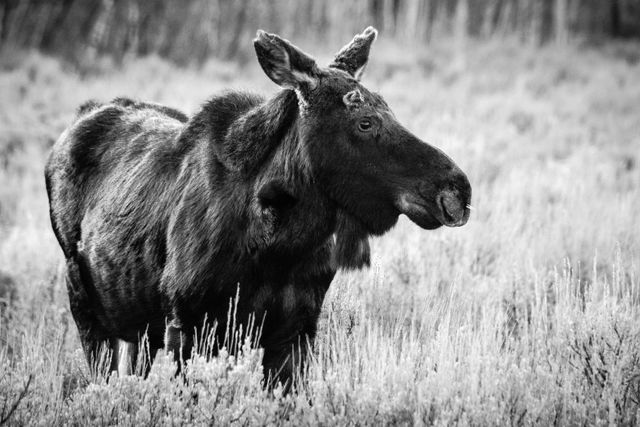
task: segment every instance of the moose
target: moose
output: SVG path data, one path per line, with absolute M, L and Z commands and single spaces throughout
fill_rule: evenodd
M 127 372 L 141 350 L 138 339 L 146 333 L 150 363 L 160 348 L 172 353 L 179 366 L 191 356 L 195 334 L 206 325 L 214 325 L 217 341 L 229 326 L 229 300 L 237 296 L 236 317 L 244 321 L 253 315 L 262 325 L 258 344 L 263 350 L 264 377 L 290 384 L 303 363 L 315 335 L 323 299 L 338 269 L 360 269 L 370 264 L 369 238 L 390 231 L 402 213 L 424 230 L 465 225 L 470 215 L 471 186 L 466 176 L 446 154 L 416 137 L 400 124 L 383 98 L 360 83 L 377 31 L 370 26 L 339 51 L 328 67 L 320 67 L 313 58 L 280 36 L 259 30 L 253 42 L 261 70 L 282 89 L 270 99 L 236 90 L 215 96 L 191 117 L 169 107 L 120 97 L 103 104 L 91 100 L 80 107 L 73 122 L 55 142 L 44 170 L 52 227 L 66 259 L 66 280 L 70 306 L 88 362 L 93 367 L 105 345 L 113 354 L 109 369 Z

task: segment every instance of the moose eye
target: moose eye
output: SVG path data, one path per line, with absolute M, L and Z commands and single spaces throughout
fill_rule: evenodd
M 358 126 L 359 131 L 363 132 L 367 132 L 371 130 L 372 126 L 372 123 L 370 119 L 363 119 L 359 121 Z

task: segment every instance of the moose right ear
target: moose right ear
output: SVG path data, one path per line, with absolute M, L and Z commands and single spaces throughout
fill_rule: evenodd
M 316 87 L 318 80 L 317 72 L 318 70 L 315 60 L 292 44 L 276 35 L 259 30 L 256 37 L 253 41 L 259 63 L 264 71 L 270 79 L 280 86 L 285 88 L 301 90 L 308 88 L 312 89 Z
M 356 35 L 351 42 L 343 47 L 338 53 L 329 67 L 340 69 L 347 72 L 357 80 L 361 78 L 364 70 L 368 61 L 371 46 L 377 37 L 377 30 L 372 27 L 368 27 L 361 33 Z

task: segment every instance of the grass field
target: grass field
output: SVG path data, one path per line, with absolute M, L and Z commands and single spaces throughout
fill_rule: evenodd
M 253 89 L 269 93 L 276 89 L 261 73 L 256 61 L 241 66 L 212 60 L 200 70 L 181 69 L 153 57 L 131 61 L 118 70 L 101 63 L 81 75 L 53 59 L 32 53 L 3 53 L 0 64 L 0 424 L 31 425 L 285 424 L 290 425 L 438 424 L 507 425 L 638 424 L 640 410 L 640 47 L 631 45 L 533 49 L 505 42 L 470 44 L 457 51 L 444 44 L 425 50 L 376 45 L 364 83 L 385 96 L 399 120 L 416 134 L 450 154 L 471 179 L 475 211 L 466 227 L 426 232 L 403 218 L 389 234 L 372 242 L 373 266 L 367 271 L 338 274 L 325 301 L 317 347 L 306 380 L 297 393 L 282 397 L 278 391 L 270 395 L 261 388 L 260 352 L 247 347 L 240 358 L 222 357 L 208 363 L 197 357 L 187 369 L 188 382 L 173 379 L 170 359 L 161 354 L 147 381 L 136 377 L 90 379 L 66 297 L 61 254 L 50 228 L 42 169 L 47 150 L 72 118 L 76 107 L 87 98 L 106 100 L 121 95 L 159 102 L 193 113 L 206 98 L 225 88 Z

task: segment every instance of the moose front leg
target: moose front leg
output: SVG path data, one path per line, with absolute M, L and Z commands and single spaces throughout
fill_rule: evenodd
M 313 338 L 306 334 L 301 334 L 286 344 L 271 345 L 264 348 L 263 367 L 265 386 L 271 388 L 282 382 L 284 389 L 284 393 L 288 393 L 294 384 L 298 382 L 303 377 L 307 356 L 312 344 Z
M 336 272 L 330 259 L 333 249 L 333 241 L 329 240 L 308 259 L 300 263 L 296 269 L 292 271 L 288 284 L 280 289 L 277 300 L 279 306 L 268 308 L 263 331 L 267 331 L 268 335 L 262 337 L 261 344 L 264 349 L 263 363 L 265 380 L 269 386 L 282 382 L 287 392 L 305 372 L 305 364 L 308 353 L 312 348 L 325 295 Z

